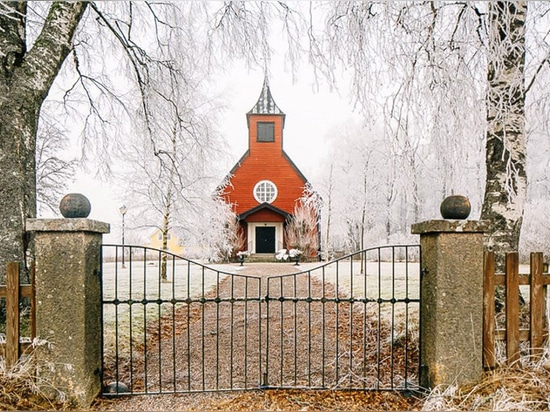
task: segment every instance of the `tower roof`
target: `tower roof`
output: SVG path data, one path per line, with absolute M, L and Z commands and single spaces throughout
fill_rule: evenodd
M 252 109 L 247 113 L 248 115 L 255 114 L 266 114 L 285 115 L 276 104 L 272 96 L 269 86 L 267 75 L 264 79 L 264 82 L 261 93 L 258 100 Z

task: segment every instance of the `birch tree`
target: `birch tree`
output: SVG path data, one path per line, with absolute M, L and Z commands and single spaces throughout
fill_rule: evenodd
M 525 99 L 525 29 L 527 13 L 527 2 L 523 1 L 513 2 L 492 2 L 488 3 L 487 80 L 487 121 L 486 166 L 487 170 L 485 194 L 481 218 L 490 222 L 491 230 L 487 237 L 487 247 L 499 251 L 518 251 L 520 234 L 527 191 L 526 160 Z
M 204 78 L 194 70 L 188 71 L 182 69 L 178 77 L 158 86 L 159 94 L 149 99 L 150 108 L 157 104 L 160 109 L 151 111 L 149 126 L 155 138 L 151 139 L 146 134 L 124 149 L 129 164 L 125 166 L 118 181 L 121 186 L 126 187 L 124 196 L 126 204 L 133 204 L 138 211 L 137 226 L 160 229 L 163 250 L 167 249 L 169 233 L 174 232 L 190 241 L 197 236 L 195 227 L 204 225 L 206 204 L 212 201 L 212 194 L 218 177 L 222 172 L 216 166 L 225 149 L 225 145 L 215 128 L 219 107 L 216 101 L 208 98 L 203 94 Z M 161 278 L 166 280 L 166 255 L 162 254 Z M 166 99 L 172 103 L 166 107 L 162 106 Z
M 332 232 L 331 232 L 333 217 L 333 198 L 335 191 L 334 166 L 333 160 L 328 167 L 328 175 L 326 175 L 321 187 L 323 195 L 321 195 L 325 203 L 325 207 L 321 208 L 322 234 L 322 247 L 324 247 L 323 258 L 325 262 L 329 262 L 331 252 L 333 249 Z
M 352 72 L 355 100 L 367 116 L 374 116 L 384 107 L 384 118 L 389 125 L 396 124 L 398 130 L 407 130 L 407 136 L 422 139 L 445 156 L 445 167 L 441 171 L 451 177 L 442 188 L 442 195 L 467 192 L 469 187 L 478 186 L 460 179 L 461 169 L 467 168 L 465 161 L 474 157 L 468 153 L 468 142 L 486 140 L 485 158 L 486 181 L 481 218 L 491 222 L 491 230 L 487 239 L 488 246 L 498 251 L 517 249 L 526 194 L 526 177 L 525 84 L 535 82 L 540 73 L 536 70 L 532 78 L 526 79 L 525 70 L 527 2 L 523 1 L 506 2 L 464 2 L 396 2 L 392 3 L 366 2 L 340 2 L 329 7 L 324 34 L 310 30 L 311 58 L 330 75 L 330 66 L 346 64 Z M 547 70 L 548 45 L 547 52 L 531 63 L 542 71 Z

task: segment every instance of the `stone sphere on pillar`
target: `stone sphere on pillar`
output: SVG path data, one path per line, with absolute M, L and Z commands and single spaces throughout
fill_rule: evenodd
M 88 217 L 91 211 L 91 205 L 89 200 L 83 195 L 79 193 L 71 193 L 64 196 L 61 201 L 59 207 L 61 213 L 63 217 L 68 218 L 84 218 Z
M 449 219 L 460 220 L 467 219 L 471 211 L 471 205 L 469 200 L 466 196 L 460 195 L 452 195 L 444 199 L 440 206 L 440 210 L 441 214 L 444 219 Z

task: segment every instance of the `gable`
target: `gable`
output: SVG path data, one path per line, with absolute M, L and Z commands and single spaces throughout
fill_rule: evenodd
M 272 151 L 259 156 L 252 156 L 249 150 L 231 171 L 232 175 L 229 179 L 229 184 L 226 189 L 224 196 L 226 202 L 235 205 L 235 212 L 239 215 L 261 204 L 254 198 L 254 187 L 259 181 L 268 180 L 277 186 L 277 196 L 271 205 L 287 213 L 293 214 L 296 200 L 302 196 L 307 180 L 284 151 Z

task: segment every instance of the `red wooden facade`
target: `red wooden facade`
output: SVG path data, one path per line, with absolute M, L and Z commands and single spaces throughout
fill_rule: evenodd
M 273 253 L 285 246 L 284 235 L 285 220 L 293 213 L 297 200 L 302 196 L 307 180 L 283 149 L 283 132 L 286 115 L 278 108 L 273 99 L 267 81 L 265 81 L 258 102 L 247 114 L 249 148 L 230 172 L 224 195 L 225 201 L 232 205 L 239 218 L 247 244 L 247 250 L 253 253 Z

